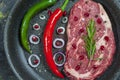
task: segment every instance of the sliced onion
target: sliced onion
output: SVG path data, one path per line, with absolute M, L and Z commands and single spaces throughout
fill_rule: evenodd
M 62 23 L 64 23 L 64 24 L 68 22 L 68 17 L 63 17 L 62 19 Z
M 64 47 L 65 43 L 65 41 L 64 40 L 60 38 L 56 38 L 53 42 L 53 47 L 56 48 L 60 48 Z M 57 40 L 58 42 L 59 40 L 62 44 L 58 46 L 59 45 L 56 45 Z
M 37 23 L 36 22 L 33 26 L 33 29 L 36 30 L 40 30 L 40 25 Z M 36 27 L 37 25 L 37 29 Z
M 40 13 L 39 17 L 41 20 L 45 20 L 46 18 L 46 16 L 41 14 Z
M 39 55 L 33 54 L 29 56 L 28 61 L 28 62 L 31 67 L 35 67 L 34 68 L 39 66 L 40 62 L 40 58 L 37 56 Z M 33 64 L 32 62 L 32 58 L 35 57 L 38 61 L 38 63 L 37 64 Z
M 30 43 L 34 44 L 38 44 L 40 41 L 39 37 L 35 35 L 31 35 L 29 38 Z M 34 37 L 38 40 L 37 41 L 33 41 L 33 37 Z
M 63 66 L 66 60 L 64 53 L 60 52 L 58 52 L 54 54 L 53 59 L 56 65 L 59 66 Z M 57 55 L 62 55 L 63 57 L 63 62 L 60 64 L 57 63 L 56 60 L 55 60 Z
M 60 34 L 64 34 L 65 32 L 65 28 L 63 27 L 58 27 L 57 29 L 57 33 Z M 62 29 L 62 32 L 59 32 L 60 29 Z

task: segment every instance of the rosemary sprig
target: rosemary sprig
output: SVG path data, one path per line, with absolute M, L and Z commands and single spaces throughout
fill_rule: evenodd
M 95 26 L 95 22 L 92 18 L 89 22 L 87 27 L 86 28 L 87 32 L 87 36 L 86 34 L 84 41 L 85 41 L 85 48 L 87 52 L 88 57 L 91 61 L 93 59 L 96 49 L 96 43 L 94 39 L 95 34 L 96 30 Z

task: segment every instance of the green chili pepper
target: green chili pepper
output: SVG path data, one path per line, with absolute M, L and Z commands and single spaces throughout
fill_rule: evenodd
M 28 40 L 28 36 L 27 35 L 30 22 L 31 18 L 38 12 L 43 10 L 50 6 L 51 6 L 56 3 L 56 0 L 43 0 L 39 2 L 30 8 L 25 15 L 23 21 L 22 20 L 21 31 L 20 36 L 22 45 L 26 51 L 27 50 L 30 54 L 31 52 Z

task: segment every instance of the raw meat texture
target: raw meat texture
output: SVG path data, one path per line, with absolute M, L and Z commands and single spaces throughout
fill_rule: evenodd
M 67 31 L 68 41 L 66 47 L 66 61 L 64 66 L 64 70 L 67 77 L 69 77 L 70 80 L 93 80 L 105 71 L 111 63 L 113 58 L 114 52 L 115 54 L 115 49 L 116 49 L 114 37 L 112 29 L 112 26 L 109 18 L 106 12 L 102 6 L 102 5 L 91 0 L 79 0 L 73 7 L 71 10 L 69 19 L 67 27 Z M 94 57 L 94 59 L 90 61 L 89 59 L 88 59 L 86 50 L 85 49 L 85 43 L 83 38 L 86 34 L 87 36 L 86 27 L 88 24 L 89 20 L 91 20 L 91 19 L 95 20 L 95 24 L 96 30 L 95 36 L 94 38 L 96 42 L 96 51 Z M 89 63 L 90 62 L 90 65 Z

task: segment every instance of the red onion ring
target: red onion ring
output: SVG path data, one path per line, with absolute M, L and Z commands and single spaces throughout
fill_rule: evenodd
M 57 33 L 60 34 L 64 34 L 65 32 L 65 28 L 63 27 L 58 27 L 57 29 Z M 62 29 L 62 32 L 59 32 L 59 29 Z
M 39 17 L 41 20 L 45 20 L 46 18 L 46 16 L 41 14 L 40 13 Z
M 34 44 L 38 44 L 40 41 L 39 37 L 35 35 L 31 35 L 29 38 L 30 43 Z M 38 40 L 36 42 L 31 39 L 34 37 L 36 37 Z
M 64 24 L 68 22 L 68 17 L 63 17 L 62 22 L 63 24 L 64 22 Z
M 61 38 L 56 38 L 53 42 L 53 46 L 56 48 L 61 48 L 65 45 L 65 41 Z M 62 45 L 58 46 L 56 44 L 57 40 L 58 41 L 62 42 Z
M 39 66 L 40 62 L 40 58 L 37 56 L 39 55 L 33 54 L 29 56 L 28 61 L 28 62 L 31 67 L 35 67 L 34 68 Z M 32 60 L 31 62 L 32 57 L 35 57 L 38 61 L 38 63 L 36 64 L 32 64 Z
M 54 54 L 53 59 L 56 65 L 59 66 L 63 66 L 66 60 L 64 53 L 60 52 L 58 52 Z M 63 56 L 63 62 L 60 64 L 58 64 L 55 60 L 56 56 L 59 55 L 59 54 Z
M 36 22 L 33 26 L 33 29 L 36 30 L 40 30 L 40 25 L 37 23 Z M 34 27 L 37 26 L 38 26 L 38 28 Z

